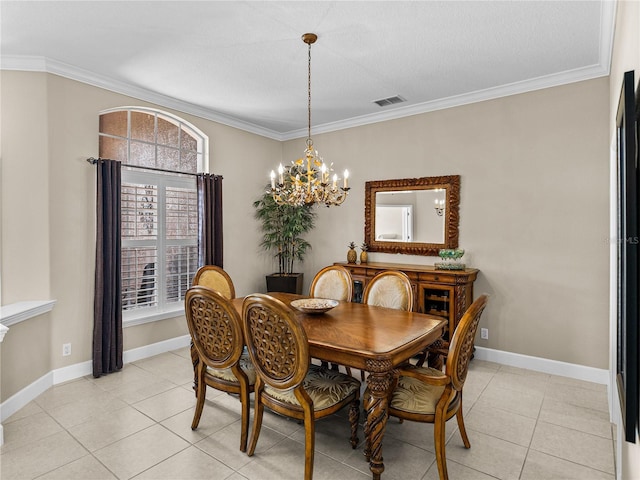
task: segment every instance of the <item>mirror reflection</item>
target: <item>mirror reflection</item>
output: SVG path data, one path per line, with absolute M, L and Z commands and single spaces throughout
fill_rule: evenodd
M 365 239 L 371 251 L 428 255 L 437 255 L 439 249 L 456 248 L 458 240 L 459 176 L 445 176 L 365 182 Z
M 427 190 L 392 191 L 376 193 L 375 230 L 375 240 L 396 242 L 445 243 L 445 221 L 444 212 L 446 190 L 442 189 Z

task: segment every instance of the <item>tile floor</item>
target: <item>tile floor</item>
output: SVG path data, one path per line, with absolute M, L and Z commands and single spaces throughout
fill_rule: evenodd
M 186 348 L 125 365 L 124 371 L 95 380 L 90 376 L 53 387 L 4 422 L 5 443 L 0 450 L 0 475 L 1 479 L 196 479 L 263 480 L 302 479 L 304 468 L 304 429 L 298 423 L 267 413 L 254 457 L 239 452 L 240 408 L 236 398 L 210 389 L 198 431 L 190 429 L 195 400 L 191 387 L 192 370 L 189 352 Z M 472 449 L 464 449 L 454 420 L 447 423 L 447 454 L 450 480 L 519 479 L 523 480 L 614 479 L 614 451 L 612 427 L 608 420 L 606 390 L 605 386 L 474 360 L 465 387 L 465 418 Z M 390 419 L 384 441 L 385 479 L 437 480 L 432 426 Z M 343 480 L 372 478 L 360 446 L 354 451 L 349 446 L 346 412 L 317 422 L 314 479 Z

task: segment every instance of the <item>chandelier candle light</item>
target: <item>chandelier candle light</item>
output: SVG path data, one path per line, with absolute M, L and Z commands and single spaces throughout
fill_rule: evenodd
M 342 187 L 338 187 L 338 176 L 334 172 L 331 183 L 329 178 L 332 165 L 327 166 L 322 158 L 313 147 L 313 142 L 311 138 L 311 46 L 317 39 L 317 34 L 307 33 L 302 36 L 302 40 L 308 45 L 308 134 L 303 158 L 298 159 L 288 166 L 279 165 L 277 179 L 276 174 L 272 169 L 270 176 L 271 180 L 271 192 L 276 203 L 280 205 L 287 204 L 297 206 L 312 204 L 323 204 L 327 207 L 341 205 L 344 201 L 349 192 L 348 181 L 349 174 L 348 170 L 344 170 Z

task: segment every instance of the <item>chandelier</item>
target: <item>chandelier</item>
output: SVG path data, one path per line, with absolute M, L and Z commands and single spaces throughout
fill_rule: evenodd
M 349 192 L 348 181 L 349 173 L 346 169 L 343 174 L 342 185 L 338 186 L 339 177 L 335 173 L 331 175 L 333 164 L 327 165 L 314 148 L 311 136 L 311 46 L 317 39 L 317 35 L 312 33 L 305 33 L 301 38 L 308 46 L 308 133 L 303 157 L 291 162 L 291 165 L 284 167 L 280 164 L 277 177 L 275 172 L 271 170 L 271 191 L 274 201 L 280 205 L 284 204 L 298 206 L 316 204 L 323 204 L 327 207 L 341 205 L 344 201 Z

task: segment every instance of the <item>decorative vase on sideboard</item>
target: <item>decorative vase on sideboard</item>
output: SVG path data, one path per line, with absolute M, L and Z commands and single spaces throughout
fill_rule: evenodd
M 357 253 L 355 249 L 356 246 L 354 242 L 352 242 L 348 245 L 349 249 L 347 253 L 347 262 L 351 264 L 355 264 L 357 261 Z

